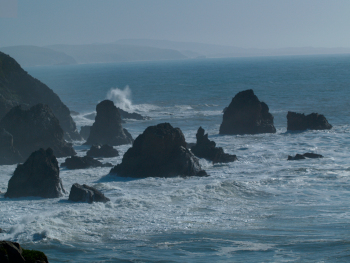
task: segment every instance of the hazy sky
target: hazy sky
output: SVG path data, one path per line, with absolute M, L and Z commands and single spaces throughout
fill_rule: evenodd
M 137 0 L 7 0 L 0 0 L 0 46 L 27 44 L 39 45 L 56 44 L 73 44 L 106 43 L 127 38 L 142 38 L 197 42 L 244 47 L 268 48 L 313 46 L 314 47 L 350 47 L 350 0 Z

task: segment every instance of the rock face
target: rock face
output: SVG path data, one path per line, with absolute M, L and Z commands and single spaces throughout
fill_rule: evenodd
M 207 159 L 213 161 L 213 163 L 224 163 L 236 161 L 237 159 L 236 155 L 232 155 L 225 153 L 221 147 L 216 147 L 216 143 L 214 141 L 210 141 L 208 138 L 208 134 L 207 133 L 206 135 L 204 130 L 201 126 L 198 130 L 196 135 L 197 141 L 196 145 L 195 145 L 191 147 L 191 151 L 198 157 Z
M 76 130 L 76 126 L 71 116 L 68 108 L 52 90 L 44 84 L 31 76 L 21 68 L 21 66 L 12 58 L 4 53 L 0 52 L 0 119 L 3 118 L 10 109 L 20 104 L 25 104 L 30 107 L 40 103 L 49 105 L 57 119 L 59 120 L 61 126 L 64 131 L 66 138 L 77 140 L 82 139 Z
M 18 163 L 23 161 L 23 157 L 22 156 L 19 152 L 13 145 L 13 136 L 4 129 L 0 127 L 0 165 L 9 165 Z
M 108 144 L 114 146 L 125 144 L 129 144 L 133 142 L 132 136 L 128 132 L 127 130 L 122 128 L 121 122 L 121 118 L 118 110 L 112 101 L 108 100 L 104 100 L 97 105 L 96 110 L 97 114 L 93 125 L 90 130 L 90 134 L 87 140 L 86 145 L 99 145 Z
M 43 149 L 33 152 L 24 164 L 19 164 L 16 169 L 8 184 L 8 189 L 5 197 L 13 198 L 31 196 L 36 196 L 46 198 L 56 198 L 61 196 L 64 191 L 59 175 L 59 169 L 57 160 L 53 153 L 52 149 L 48 148 L 46 151 Z
M 19 243 L 8 241 L 0 241 L 0 262 L 3 263 L 48 263 L 48 259 L 44 253 L 39 251 L 22 249 L 22 248 Z
M 25 111 L 21 106 L 17 106 L 11 109 L 0 122 L 0 128 L 3 128 L 13 136 L 13 146 L 21 153 L 24 158 L 27 158 L 34 151 L 40 148 L 47 148 L 49 147 L 53 149 L 55 156 L 60 157 L 70 156 L 75 154 L 75 152 L 71 145 L 66 142 L 63 137 L 64 133 L 60 126 L 59 121 L 47 105 L 38 104 Z
M 224 112 L 223 117 L 223 121 L 220 127 L 220 134 L 228 134 L 232 135 L 239 134 L 248 134 L 271 133 L 275 133 L 276 131 L 273 122 L 273 116 L 269 112 L 269 108 L 264 102 L 260 102 L 256 95 L 254 94 L 253 90 L 247 90 L 238 93 L 232 100 L 230 104 Z
M 90 132 L 91 126 L 82 126 L 80 131 L 80 135 L 83 139 L 87 140 L 90 134 Z
M 70 192 L 69 199 L 70 201 L 79 202 L 86 202 L 90 203 L 97 202 L 106 202 L 110 201 L 110 199 L 104 196 L 104 194 L 92 187 L 85 185 L 81 185 L 77 183 L 73 184 Z
M 308 130 L 306 129 L 315 130 L 323 130 L 330 129 L 333 127 L 328 122 L 326 118 L 322 115 L 317 113 L 312 113 L 308 115 L 292 112 L 288 112 L 287 117 L 287 130 Z
M 305 154 L 300 155 L 302 154 L 297 154 L 293 157 L 294 156 L 288 156 L 288 160 L 300 160 L 308 158 L 323 158 L 323 156 L 319 154 L 311 153 L 303 153 Z
M 105 145 L 99 146 L 93 145 L 87 153 L 87 156 L 98 158 L 100 157 L 103 158 L 107 158 L 119 156 L 119 155 L 118 151 L 111 146 L 110 146 L 106 144 Z
M 67 158 L 64 163 L 61 164 L 62 167 L 66 167 L 69 169 L 85 169 L 91 167 L 113 167 L 113 165 L 109 163 L 102 164 L 100 161 L 96 160 L 91 157 L 87 156 L 81 157 L 76 156 L 72 156 L 68 158 Z
M 124 154 L 122 162 L 113 168 L 110 173 L 120 176 L 141 178 L 148 177 L 161 177 L 184 176 L 207 176 L 206 172 L 202 170 L 197 158 L 186 147 L 185 137 L 179 128 L 174 128 L 168 123 L 163 123 L 155 126 L 150 126 L 140 135 L 136 139 L 132 147 Z
M 118 107 L 116 108 L 118 109 L 122 119 L 126 119 L 141 120 L 149 120 L 150 118 L 146 116 L 141 116 L 143 115 L 133 112 L 134 113 L 130 113 Z

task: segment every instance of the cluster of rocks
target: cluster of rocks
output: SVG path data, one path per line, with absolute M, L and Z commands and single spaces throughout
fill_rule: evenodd
M 300 131 L 309 129 L 310 130 L 327 130 L 332 128 L 332 125 L 330 125 L 324 115 L 323 115 L 316 113 L 312 113 L 308 115 L 292 112 L 289 111 L 287 115 L 287 130 L 292 131 Z
M 39 251 L 23 249 L 20 245 L 20 244 L 16 242 L 6 241 L 0 241 L 0 262 L 3 263 L 48 263 L 48 261 L 47 257 L 43 252 Z
M 111 167 L 114 166 L 110 163 L 106 163 L 104 164 L 99 161 L 95 159 L 90 156 L 79 157 L 77 156 L 72 156 L 70 157 L 65 159 L 65 162 L 61 164 L 61 167 L 65 167 L 69 169 L 83 169 L 97 167 Z

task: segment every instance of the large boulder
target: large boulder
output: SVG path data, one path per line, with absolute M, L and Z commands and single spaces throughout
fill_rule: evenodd
M 288 160 L 300 160 L 310 158 L 323 158 L 323 156 L 319 154 L 311 153 L 306 153 L 302 154 L 297 154 L 293 157 L 294 156 L 288 156 Z
M 59 176 L 59 168 L 57 160 L 51 148 L 45 150 L 41 148 L 31 154 L 24 164 L 18 164 L 16 169 L 8 184 L 8 189 L 4 197 L 15 198 L 19 197 L 36 196 L 46 198 L 56 198 L 61 196 L 65 192 Z
M 174 128 L 168 123 L 164 123 L 154 126 L 150 126 L 140 135 L 136 138 L 132 147 L 124 154 L 121 165 L 119 164 L 112 169 L 110 173 L 120 176 L 141 178 L 148 177 L 161 177 L 184 176 L 207 176 L 206 172 L 202 170 L 197 158 L 193 154 L 190 150 L 186 149 L 186 144 L 184 136 L 182 132 L 179 128 Z
M 20 244 L 16 242 L 6 241 L 0 241 L 0 262 L 3 263 L 48 263 L 48 261 L 47 257 L 43 252 L 32 250 L 23 249 L 20 245 Z
M 39 103 L 46 104 L 51 108 L 54 114 L 59 121 L 62 128 L 67 139 L 79 140 L 81 138 L 76 129 L 76 126 L 71 116 L 68 108 L 50 88 L 38 80 L 34 78 L 21 68 L 21 66 L 12 58 L 4 53 L 0 52 L 0 119 L 4 117 L 13 107 L 21 104 L 25 104 L 31 107 Z
M 223 151 L 222 147 L 216 147 L 216 143 L 214 141 L 210 141 L 208 138 L 208 134 L 205 134 L 205 130 L 201 127 L 200 126 L 196 134 L 197 142 L 195 145 L 191 147 L 191 151 L 198 157 L 207 159 L 213 161 L 213 163 L 226 163 L 236 161 L 237 159 L 236 155 L 232 155 L 228 154 Z
M 84 169 L 92 167 L 112 167 L 113 165 L 109 163 L 106 163 L 104 164 L 97 160 L 96 160 L 89 156 L 80 157 L 76 156 L 72 156 L 68 158 L 66 158 L 65 162 L 61 164 L 62 167 L 66 167 L 69 169 Z
M 17 106 L 11 109 L 0 122 L 0 128 L 3 128 L 13 136 L 13 146 L 21 153 L 24 158 L 27 158 L 34 151 L 40 148 L 52 148 L 56 157 L 61 157 L 70 156 L 76 154 L 71 144 L 67 143 L 64 139 L 64 133 L 60 125 L 59 121 L 55 116 L 48 105 L 38 104 L 25 111 L 21 106 Z
M 227 134 L 231 135 L 240 134 L 248 134 L 271 133 L 275 133 L 276 131 L 273 121 L 273 117 L 269 111 L 268 105 L 263 102 L 260 102 L 256 95 L 254 94 L 253 90 L 245 90 L 247 91 L 242 91 L 235 95 L 230 104 L 224 111 L 223 117 L 223 121 L 220 127 L 220 134 Z
M 332 125 L 328 123 L 328 122 L 324 115 L 323 115 L 316 113 L 312 113 L 308 115 L 303 114 L 289 111 L 287 115 L 287 130 L 295 131 L 296 130 L 308 130 L 306 129 L 315 130 L 324 130 L 331 129 Z
M 125 144 L 129 144 L 133 142 L 133 138 L 127 130 L 122 128 L 120 114 L 117 108 L 112 101 L 108 100 L 104 100 L 97 105 L 96 110 L 97 114 L 93 125 L 90 130 L 90 134 L 87 140 L 86 145 L 99 145 L 108 144 L 112 146 L 122 145 Z
M 105 195 L 98 190 L 94 188 L 87 185 L 81 185 L 77 183 L 76 183 L 72 185 L 70 193 L 69 198 L 70 201 L 79 202 L 86 202 L 90 203 L 97 202 L 106 202 L 110 201 L 110 199 L 106 197 L 105 196 Z
M 100 158 L 109 158 L 119 156 L 119 155 L 118 151 L 111 146 L 106 144 L 105 145 L 99 146 L 100 145 L 95 145 L 91 146 L 90 150 L 88 150 L 86 155 L 91 157 Z
M 23 157 L 22 156 L 19 152 L 13 145 L 13 136 L 4 129 L 0 127 L 0 165 L 7 165 L 16 164 L 23 161 Z

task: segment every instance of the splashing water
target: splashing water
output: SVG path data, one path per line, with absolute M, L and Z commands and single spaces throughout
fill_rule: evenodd
M 132 104 L 131 97 L 131 90 L 128 85 L 122 90 L 117 88 L 113 88 L 108 91 L 107 95 L 107 99 L 112 100 L 116 106 L 124 110 L 133 110 L 134 108 Z

